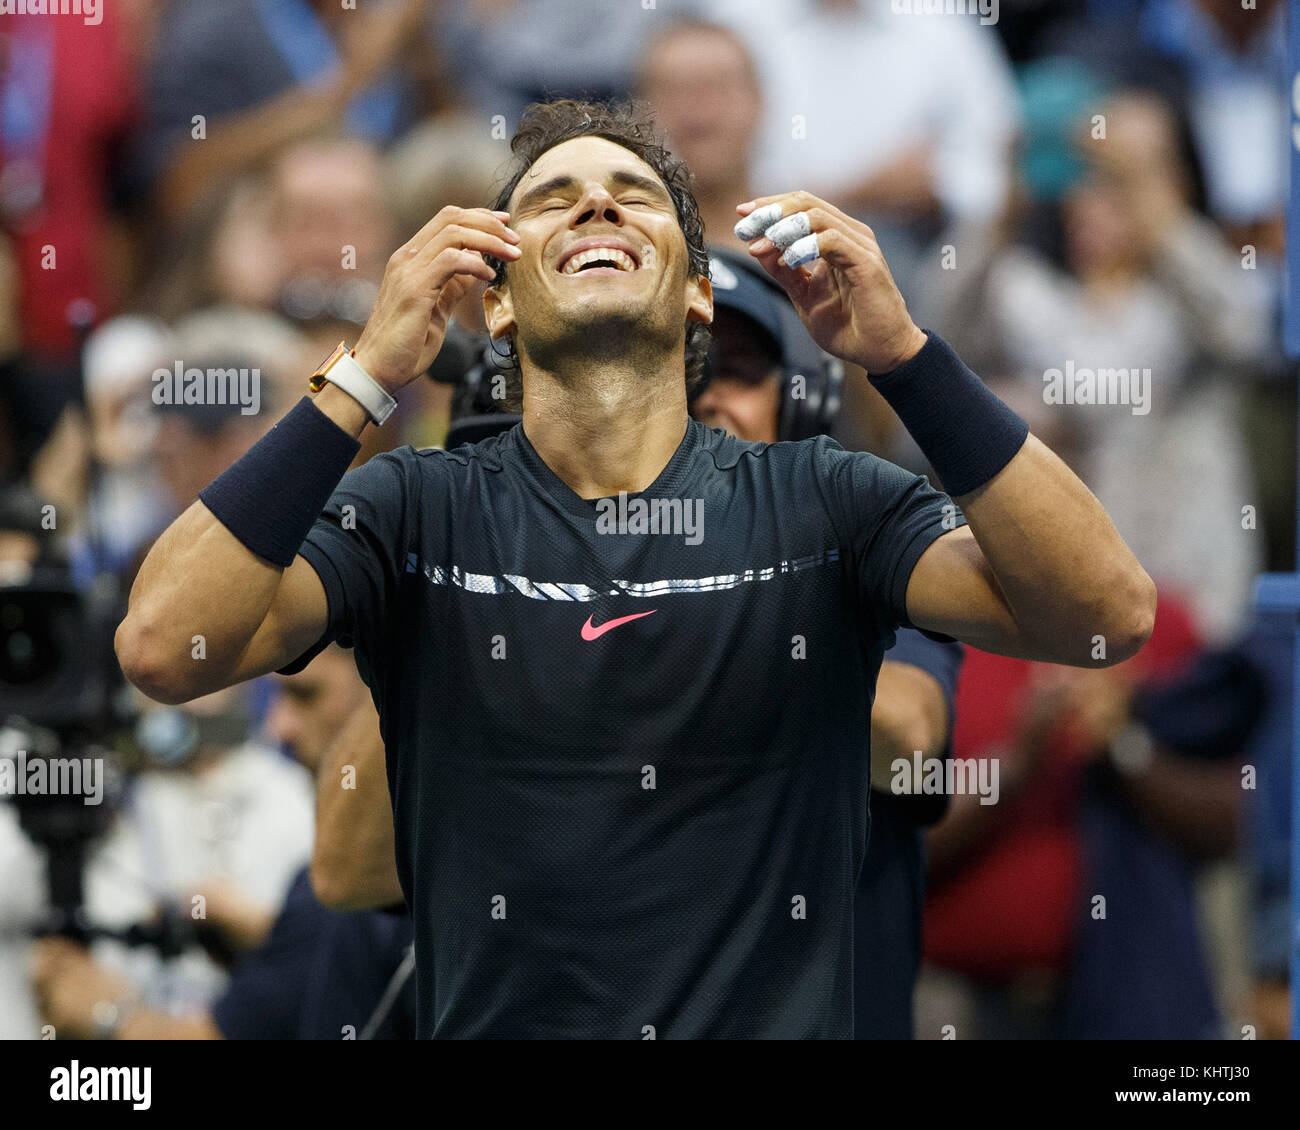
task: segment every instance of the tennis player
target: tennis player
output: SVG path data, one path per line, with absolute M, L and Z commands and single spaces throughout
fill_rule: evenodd
M 1072 665 L 1110 665 L 1135 653 L 1152 630 L 1155 589 L 1092 494 L 943 343 L 913 323 L 869 228 L 803 191 L 738 204 L 738 221 L 765 209 L 750 252 L 787 290 L 811 336 L 827 351 L 865 368 L 925 453 L 949 494 L 867 453 L 847 453 L 826 436 L 794 443 L 745 443 L 689 419 L 686 394 L 702 363 L 713 306 L 703 234 L 686 172 L 635 110 L 565 101 L 530 107 L 512 143 L 517 163 L 493 208 L 446 207 L 391 258 L 369 321 L 354 348 L 335 351 L 302 401 L 163 533 L 140 570 L 116 645 L 126 675 L 153 698 L 177 703 L 274 670 L 294 671 L 333 639 L 351 645 L 377 705 L 388 753 L 399 876 L 415 925 L 419 1034 L 438 1037 L 851 1037 L 854 888 L 865 845 L 872 693 L 882 654 L 904 625 L 997 652 Z M 491 283 L 482 300 L 490 332 L 518 361 L 525 419 L 513 430 L 458 452 L 398 450 L 345 475 L 364 428 L 382 424 L 402 390 L 434 360 L 452 307 L 477 278 Z

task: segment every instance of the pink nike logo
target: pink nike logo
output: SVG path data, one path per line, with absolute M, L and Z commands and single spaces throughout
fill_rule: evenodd
M 593 626 L 591 615 L 581 629 L 581 636 L 584 641 L 593 641 L 611 629 L 631 621 L 653 614 L 656 610 L 649 611 L 630 615 L 608 621 L 599 626 Z

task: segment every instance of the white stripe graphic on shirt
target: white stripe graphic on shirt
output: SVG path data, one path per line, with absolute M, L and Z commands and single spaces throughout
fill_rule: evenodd
M 666 579 L 648 582 L 636 582 L 614 579 L 615 589 L 601 590 L 585 584 L 535 581 L 520 575 L 506 574 L 501 577 L 464 571 L 460 567 L 423 564 L 415 553 L 408 553 L 405 571 L 410 574 L 418 573 L 434 584 L 458 587 L 468 592 L 492 595 L 518 593 L 535 600 L 592 601 L 607 596 L 658 597 L 666 594 L 716 592 L 735 588 L 747 583 L 766 580 L 838 562 L 840 557 L 839 548 L 830 548 L 818 553 L 782 561 L 773 566 L 736 573 L 697 578 Z

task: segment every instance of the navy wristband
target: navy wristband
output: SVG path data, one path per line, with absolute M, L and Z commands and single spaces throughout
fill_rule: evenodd
M 999 399 L 938 335 L 926 330 L 928 341 L 914 357 L 888 373 L 870 376 L 871 383 L 884 396 L 929 461 L 949 496 L 964 495 L 984 485 L 999 473 L 1022 447 L 1030 431 L 1026 422 Z
M 331 420 L 306 396 L 242 457 L 200 492 L 199 498 L 232 535 L 255 554 L 280 567 L 288 567 L 358 451 L 361 444 Z

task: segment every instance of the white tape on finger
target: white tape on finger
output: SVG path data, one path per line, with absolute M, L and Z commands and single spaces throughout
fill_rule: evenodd
M 765 230 L 765 237 L 783 251 L 811 233 L 811 223 L 807 211 L 795 213 L 781 220 Z
M 782 209 L 781 203 L 774 203 L 760 207 L 752 212 L 749 216 L 745 217 L 736 224 L 734 230 L 737 237 L 747 242 L 753 241 L 763 234 L 764 230 L 782 218 Z
M 820 253 L 817 234 L 813 233 L 797 240 L 786 249 L 782 257 L 783 264 L 792 269 L 819 258 Z

